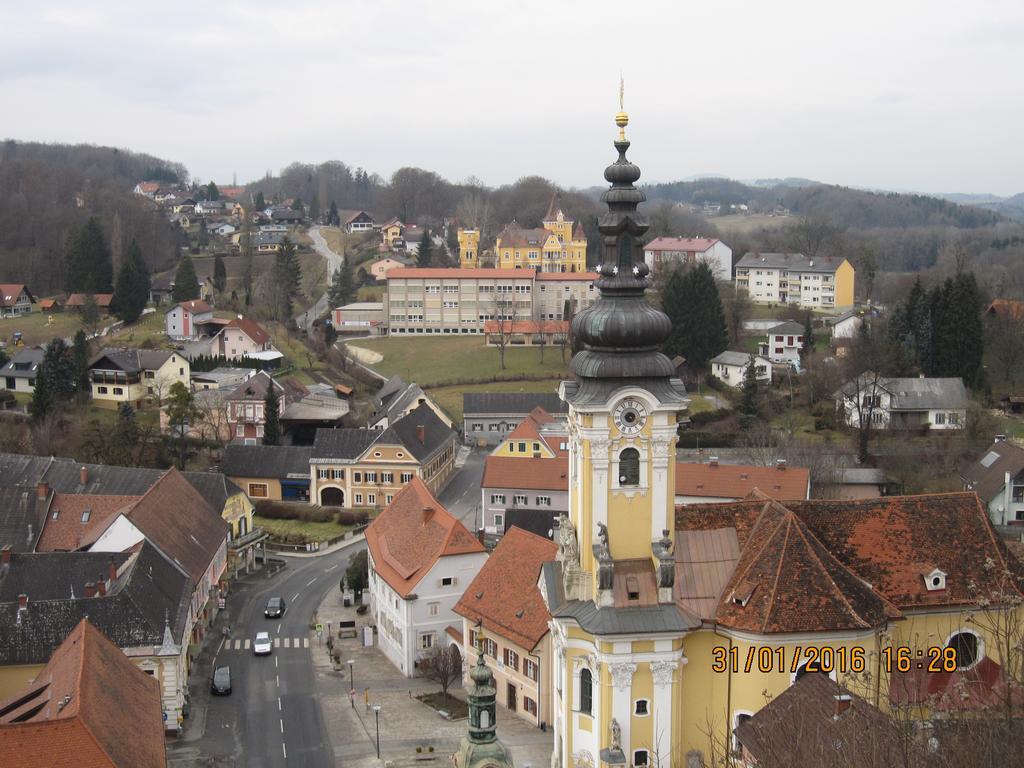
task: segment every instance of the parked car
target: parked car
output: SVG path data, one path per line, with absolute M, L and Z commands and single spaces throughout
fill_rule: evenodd
M 253 645 L 254 655 L 268 655 L 272 653 L 272 642 L 268 632 L 257 632 Z
M 230 695 L 232 690 L 230 668 L 227 666 L 215 668 L 211 681 L 211 692 L 215 695 Z
M 285 602 L 283 598 L 279 597 L 271 597 L 268 601 L 265 611 L 265 617 L 270 618 L 278 618 L 282 617 L 285 611 Z

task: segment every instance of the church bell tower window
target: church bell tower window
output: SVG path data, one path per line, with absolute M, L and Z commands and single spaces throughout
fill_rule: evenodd
M 619 482 L 620 486 L 635 486 L 639 485 L 640 479 L 640 455 L 638 450 L 634 448 L 626 448 L 619 454 Z

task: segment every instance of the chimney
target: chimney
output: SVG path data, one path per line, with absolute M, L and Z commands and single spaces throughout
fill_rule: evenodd
M 834 718 L 837 718 L 849 709 L 852 705 L 852 696 L 848 694 L 836 694 L 834 697 L 835 709 L 834 714 Z
M 782 471 L 786 470 L 786 463 L 787 465 L 786 459 L 777 459 L 776 464 L 776 469 Z
M 94 582 L 86 582 L 84 589 L 84 598 L 91 598 L 95 596 L 96 589 Z
M 89 476 L 88 467 L 82 466 L 79 471 L 80 475 L 80 485 L 88 485 Z
M 425 444 L 425 425 L 416 425 L 416 435 L 421 444 Z
M 48 497 L 49 493 L 49 487 L 47 483 L 43 482 L 39 482 L 37 485 L 37 500 L 44 501 Z
M 96 583 L 96 596 L 101 597 L 106 596 L 106 582 L 103 580 L 98 580 Z
M 432 518 L 434 514 L 434 508 L 429 506 L 423 508 L 423 524 L 426 525 Z
M 19 594 L 18 599 L 18 604 L 19 612 L 22 611 L 27 610 L 28 604 L 28 596 L 25 594 Z
M 112 584 L 117 578 L 117 566 L 112 557 L 108 564 L 108 579 Z
M 709 466 L 716 467 L 719 465 L 719 458 L 717 455 L 709 456 Z
M 8 565 L 10 563 L 12 551 L 12 546 L 9 544 L 5 544 L 0 550 L 0 564 L 4 565 Z

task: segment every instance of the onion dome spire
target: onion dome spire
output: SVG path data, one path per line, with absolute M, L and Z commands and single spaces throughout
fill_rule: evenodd
M 574 335 L 583 342 L 584 349 L 573 358 L 572 368 L 582 388 L 590 380 L 637 378 L 670 378 L 675 374 L 671 362 L 658 350 L 672 330 L 668 316 L 646 302 L 645 293 L 649 285 L 649 269 L 643 259 L 643 236 L 648 228 L 647 218 L 637 211 L 638 205 L 646 200 L 644 192 L 633 185 L 642 176 L 639 167 L 628 160 L 626 153 L 631 144 L 624 135 L 629 119 L 620 102 L 620 110 L 614 118 L 620 134 L 614 144 L 619 156 L 603 173 L 610 186 L 600 197 L 607 206 L 607 212 L 600 217 L 598 223 L 602 238 L 603 262 L 598 268 L 599 277 L 595 282 L 601 298 L 573 319 L 572 327 Z

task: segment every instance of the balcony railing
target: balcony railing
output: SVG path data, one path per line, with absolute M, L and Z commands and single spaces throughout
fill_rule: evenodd
M 140 383 L 141 379 L 140 374 L 135 374 L 128 376 L 123 373 L 92 371 L 90 374 L 90 378 L 93 383 L 100 384 L 104 384 L 127 385 Z
M 245 547 L 264 538 L 268 535 L 264 529 L 258 527 L 241 536 L 229 539 L 227 543 L 228 549 L 233 550 L 237 550 Z

